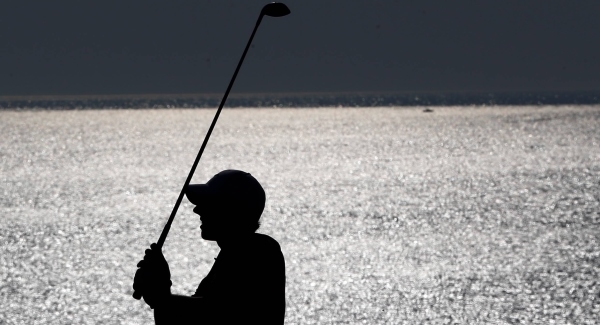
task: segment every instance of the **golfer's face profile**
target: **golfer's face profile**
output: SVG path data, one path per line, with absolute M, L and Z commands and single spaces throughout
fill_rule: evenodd
M 196 206 L 192 211 L 200 216 L 201 226 L 201 235 L 203 239 L 208 240 L 215 241 L 219 239 L 223 230 L 222 221 L 220 217 L 215 213 L 215 209 L 205 206 Z

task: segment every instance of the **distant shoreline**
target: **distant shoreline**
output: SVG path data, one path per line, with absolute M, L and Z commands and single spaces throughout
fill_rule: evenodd
M 229 96 L 226 107 L 246 107 L 250 108 L 269 107 L 294 108 L 315 107 L 361 107 L 404 106 L 520 106 L 543 105 L 589 105 L 600 104 L 600 91 L 588 91 L 584 92 L 514 92 L 460 93 L 383 93 L 367 92 L 345 93 L 290 93 L 260 94 L 237 94 Z M 67 110 L 90 109 L 149 109 L 190 108 L 213 108 L 219 105 L 222 94 L 149 94 L 137 95 L 124 95 L 26 96 L 0 96 L 0 110 Z

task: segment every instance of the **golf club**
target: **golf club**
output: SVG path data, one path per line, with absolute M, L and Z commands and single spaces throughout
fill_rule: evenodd
M 277 17 L 287 16 L 290 12 L 289 8 L 284 3 L 277 3 L 273 2 L 268 4 L 263 7 L 250 37 L 234 73 L 231 79 L 217 111 L 209 128 L 202 144 L 179 195 L 171 214 L 167 222 L 164 227 L 157 243 L 158 249 L 162 248 L 170 229 L 172 223 L 184 196 L 187 188 L 192 178 L 196 168 L 205 148 L 229 93 L 234 83 L 243 62 L 254 37 L 257 30 L 264 16 Z M 138 300 L 142 298 L 142 294 L 137 291 L 133 293 L 133 297 Z

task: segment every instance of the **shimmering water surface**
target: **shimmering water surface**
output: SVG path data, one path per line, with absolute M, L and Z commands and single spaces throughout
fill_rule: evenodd
M 596 324 L 600 310 L 600 106 L 556 107 L 460 107 L 434 108 L 434 113 L 423 113 L 421 108 L 311 109 L 225 109 L 196 172 L 195 181 L 203 182 L 222 169 L 233 168 L 249 171 L 264 184 L 268 200 L 260 231 L 280 241 L 287 263 L 287 324 L 418 324 L 525 323 Z M 152 311 L 131 297 L 131 280 L 145 247 L 158 238 L 211 120 L 215 110 L 172 110 L 0 111 L 0 324 L 151 324 Z M 199 221 L 188 202 L 183 203 L 163 250 L 171 266 L 174 293 L 191 294 L 209 269 L 218 251 L 216 244 L 200 240 Z

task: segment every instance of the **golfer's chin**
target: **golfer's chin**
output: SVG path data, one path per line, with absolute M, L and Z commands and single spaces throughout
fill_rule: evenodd
M 212 241 L 216 241 L 217 239 L 215 235 L 209 231 L 207 231 L 203 229 L 201 229 L 201 237 L 205 240 Z

